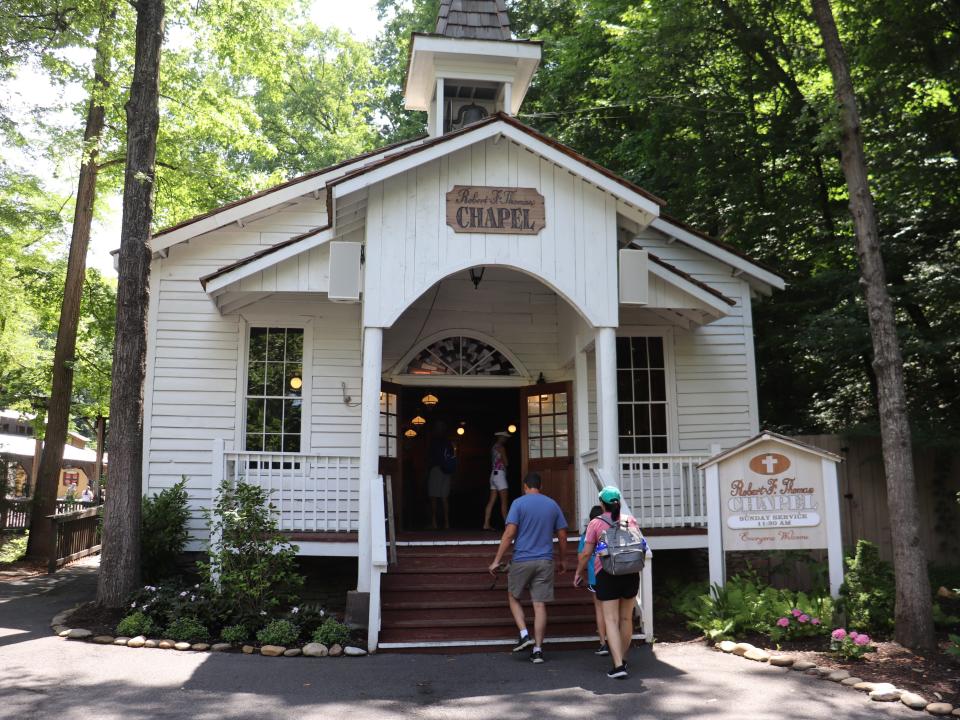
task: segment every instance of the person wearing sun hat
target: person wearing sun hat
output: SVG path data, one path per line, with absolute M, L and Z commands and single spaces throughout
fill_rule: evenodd
M 578 564 L 574 579 L 574 586 L 582 584 L 587 562 L 593 562 L 596 576 L 596 598 L 600 601 L 605 623 L 607 643 L 614 667 L 606 674 L 611 678 L 627 678 L 626 654 L 631 644 L 633 628 L 633 614 L 640 581 L 639 573 L 624 575 L 612 575 L 603 570 L 599 554 L 605 530 L 625 521 L 629 527 L 637 527 L 636 520 L 630 515 L 621 515 L 621 491 L 614 486 L 604 486 L 598 496 L 603 513 L 588 523 L 583 548 L 578 557 Z
M 505 522 L 508 511 L 508 486 L 506 469 L 509 464 L 505 446 L 506 440 L 512 435 L 508 432 L 500 431 L 495 433 L 495 442 L 491 449 L 491 472 L 489 484 L 490 490 L 489 497 L 485 509 L 483 530 L 495 530 L 491 525 L 492 510 L 499 494 L 501 515 Z

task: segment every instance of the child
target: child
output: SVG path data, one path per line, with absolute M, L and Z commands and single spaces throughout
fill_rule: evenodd
M 598 635 L 600 639 L 600 647 L 596 650 L 594 654 L 600 656 L 604 656 L 609 655 L 606 639 L 605 624 L 601 605 L 596 597 L 595 588 L 596 581 L 593 563 L 588 564 L 588 580 L 587 589 L 592 593 L 594 593 L 593 600 Z M 601 506 L 595 505 L 590 510 L 588 523 L 602 514 L 603 510 Z M 578 555 L 583 549 L 585 541 L 586 533 L 581 533 L 578 549 Z

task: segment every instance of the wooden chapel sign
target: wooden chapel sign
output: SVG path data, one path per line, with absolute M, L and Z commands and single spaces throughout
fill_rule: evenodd
M 543 196 L 533 188 L 518 188 L 456 185 L 446 195 L 446 222 L 456 233 L 480 233 L 537 235 L 545 226 L 545 206 Z

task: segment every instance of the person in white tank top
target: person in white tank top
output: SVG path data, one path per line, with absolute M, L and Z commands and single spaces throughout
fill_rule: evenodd
M 506 472 L 508 461 L 505 445 L 506 440 L 510 437 L 510 433 L 502 431 L 495 434 L 497 439 L 491 449 L 491 461 L 490 492 L 488 502 L 486 503 L 483 530 L 494 530 L 490 523 L 493 508 L 499 495 L 501 514 L 505 521 L 508 510 L 508 486 Z

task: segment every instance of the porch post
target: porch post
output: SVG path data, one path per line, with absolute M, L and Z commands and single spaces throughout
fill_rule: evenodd
M 619 471 L 617 389 L 616 380 L 616 341 L 615 332 L 612 327 L 602 327 L 596 329 L 595 344 L 598 426 L 598 465 L 606 474 L 606 480 L 619 486 L 620 482 Z
M 358 578 L 357 591 L 370 592 L 372 563 L 370 494 L 372 484 L 378 476 L 379 450 L 379 425 L 380 409 L 379 400 L 382 370 L 382 327 L 365 327 L 363 337 L 363 369 L 361 393 L 361 422 L 358 550 Z
M 711 587 L 717 585 L 721 587 L 725 586 L 725 552 L 723 546 L 721 512 L 720 504 L 722 500 L 720 495 L 719 478 L 719 464 L 715 462 L 709 466 L 705 468 L 705 478 L 707 507 L 708 553 L 709 575 Z M 719 444 L 711 444 L 710 449 L 711 457 L 719 454 L 721 449 Z
M 589 516 L 589 509 L 595 504 L 592 500 L 596 495 L 594 485 L 579 457 L 590 449 L 588 373 L 588 366 L 586 353 L 582 349 L 582 340 L 581 336 L 575 336 L 574 367 L 575 373 L 574 384 L 575 435 L 576 441 L 576 460 L 578 487 L 578 501 L 580 518 L 583 523 Z

